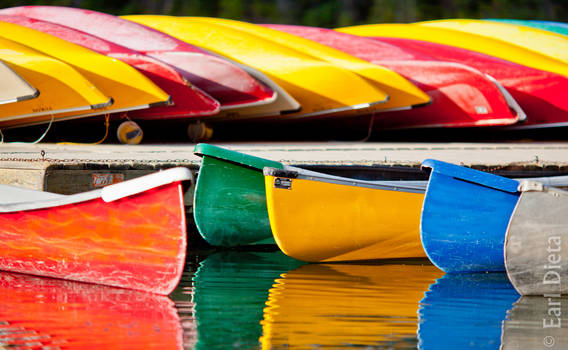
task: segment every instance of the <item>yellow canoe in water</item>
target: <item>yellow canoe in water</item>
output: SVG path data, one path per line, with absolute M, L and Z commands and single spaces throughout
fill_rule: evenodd
M 308 264 L 282 274 L 275 282 L 269 293 L 262 322 L 262 334 L 260 341 L 263 349 L 340 349 L 356 347 L 361 348 L 391 348 L 393 343 L 407 339 L 416 338 L 419 324 L 418 315 L 420 303 L 429 287 L 444 273 L 432 265 L 404 264 L 369 265 L 349 264 Z
M 430 103 L 430 97 L 412 83 L 390 69 L 365 61 L 333 48 L 291 34 L 250 23 L 226 19 L 198 17 L 187 17 L 192 21 L 198 21 L 210 24 L 221 25 L 272 41 L 289 48 L 297 50 L 316 59 L 320 59 L 353 72 L 373 83 L 389 95 L 389 100 L 385 103 L 376 107 L 382 110 L 395 109 Z
M 336 177 L 304 171 L 300 169 L 284 170 L 265 168 L 264 172 L 268 214 L 274 239 L 283 252 L 293 258 L 310 262 L 363 260 L 426 257 L 421 243 L 419 229 L 420 216 L 424 194 L 424 186 L 398 186 L 381 183 Z
M 0 21 L 0 36 L 33 48 L 38 51 L 69 64 L 99 88 L 103 93 L 113 98 L 114 102 L 111 106 L 101 110 L 97 113 L 113 113 L 145 108 L 155 105 L 170 104 L 170 96 L 134 68 L 119 60 L 96 53 L 90 50 L 36 30 L 15 24 Z
M 90 113 L 92 110 L 109 106 L 113 103 L 111 98 L 100 91 L 97 87 L 69 65 L 26 46 L 17 43 L 0 37 L 0 59 L 39 91 L 39 97 L 14 103 L 0 105 L 0 126 L 4 127 L 11 126 L 22 126 L 47 122 L 52 119 L 59 120 L 70 115 Z
M 265 74 L 301 104 L 300 112 L 286 114 L 286 119 L 323 115 L 346 112 L 368 112 L 374 105 L 386 102 L 388 95 L 365 79 L 351 72 L 297 50 L 280 45 L 272 41 L 221 25 L 179 17 L 143 15 L 139 16 L 127 16 L 123 18 L 149 26 L 192 44 L 243 64 L 250 65 Z
M 415 24 L 423 26 L 433 27 L 454 30 L 469 33 L 500 40 L 512 44 L 561 60 L 568 62 L 568 37 L 563 35 L 536 28 L 506 23 L 479 20 L 459 19 L 441 20 L 419 22 Z
M 568 76 L 568 64 L 558 59 L 539 53 L 499 40 L 488 37 L 447 29 L 415 24 L 372 24 L 350 27 L 336 28 L 335 30 L 345 33 L 368 37 L 391 37 L 427 41 L 461 48 L 486 54 L 533 68 L 556 73 Z
M 31 99 L 39 96 L 39 91 L 31 85 L 7 65 L 0 60 L 0 104 L 12 103 Z

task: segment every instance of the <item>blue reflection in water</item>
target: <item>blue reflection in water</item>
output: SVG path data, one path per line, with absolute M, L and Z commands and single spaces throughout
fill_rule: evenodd
M 421 303 L 419 311 L 419 328 L 418 332 L 419 348 L 425 350 L 448 349 L 466 349 L 470 348 L 483 349 L 499 349 L 501 344 L 502 324 L 513 304 L 519 298 L 519 294 L 514 290 L 505 273 L 476 273 L 474 274 L 446 274 L 430 287 Z

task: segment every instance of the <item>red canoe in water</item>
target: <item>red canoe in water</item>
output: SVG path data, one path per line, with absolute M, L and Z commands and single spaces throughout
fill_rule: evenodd
M 158 294 L 169 294 L 176 286 L 181 276 L 185 261 L 186 245 L 186 231 L 185 212 L 181 182 L 193 179 L 187 168 L 174 168 L 105 187 L 101 189 L 73 195 L 64 195 L 28 190 L 12 186 L 0 185 L 0 270 L 32 274 L 108 285 L 151 292 Z
M 422 108 L 381 113 L 375 116 L 373 127 L 377 129 L 390 128 L 445 127 L 467 127 L 509 125 L 525 118 L 524 113 L 509 94 L 496 82 L 473 68 L 457 63 L 444 62 L 437 60 L 417 60 L 415 56 L 403 49 L 373 40 L 321 28 L 284 25 L 263 25 L 292 34 L 329 46 L 370 62 L 386 67 L 400 74 L 411 81 L 432 97 L 432 103 Z
M 526 121 L 512 126 L 513 129 L 555 127 L 568 126 L 568 100 L 565 96 L 565 91 L 568 91 L 568 78 L 558 74 L 539 70 L 477 52 L 440 44 L 417 40 L 386 37 L 374 38 L 380 42 L 398 46 L 406 50 L 411 50 L 416 59 L 434 59 L 465 64 L 493 77 L 502 84 L 518 103 L 527 115 Z
M 262 77 L 252 76 L 240 67 L 205 51 L 154 29 L 114 16 L 94 11 L 67 7 L 49 6 L 23 6 L 0 10 L 1 14 L 18 15 L 38 19 L 55 23 L 88 33 L 152 57 L 167 63 L 174 67 L 190 82 L 201 89 L 221 103 L 221 109 L 233 111 L 258 105 L 267 105 L 273 102 L 278 97 L 271 87 L 277 85 L 270 81 L 258 81 Z M 267 111 L 266 114 L 279 114 L 281 110 L 274 112 Z M 298 105 L 291 108 L 297 109 Z
M 135 348 L 172 350 L 183 349 L 183 332 L 181 321 L 173 302 L 166 296 L 98 285 L 5 272 L 0 272 L 0 299 L 2 303 L 0 310 L 0 341 L 2 348 L 29 349 L 131 349 Z
M 172 106 L 158 106 L 147 109 L 128 112 L 128 116 L 134 119 L 163 119 L 192 117 L 213 115 L 218 113 L 220 106 L 218 102 L 197 88 L 186 83 L 183 77 L 172 67 L 158 60 L 86 33 L 53 23 L 21 16 L 0 15 L 0 21 L 21 25 L 30 28 L 52 35 L 67 41 L 87 48 L 99 53 L 124 61 L 137 69 L 171 96 L 174 103 Z

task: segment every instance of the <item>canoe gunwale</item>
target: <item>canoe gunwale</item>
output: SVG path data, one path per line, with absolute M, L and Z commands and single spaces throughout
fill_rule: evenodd
M 0 204 L 0 213 L 12 213 L 20 211 L 36 210 L 80 203 L 99 198 L 108 203 L 130 196 L 142 193 L 149 190 L 175 182 L 193 180 L 193 176 L 188 168 L 173 168 L 112 185 L 99 189 L 72 195 L 58 195 L 41 191 L 37 191 L 37 198 L 35 199 L 28 198 L 24 201 Z M 36 191 L 26 190 L 26 192 L 31 193 Z
M 422 164 L 421 168 L 430 168 L 432 172 L 439 173 L 460 180 L 486 187 L 505 192 L 514 193 L 518 193 L 519 181 L 480 171 L 444 162 L 431 159 L 425 159 Z
M 522 108 L 514 98 L 504 86 L 500 83 L 495 78 L 488 74 L 484 74 L 486 78 L 494 84 L 501 93 L 510 109 L 515 112 L 517 118 L 517 122 L 523 122 L 527 120 L 527 115 Z
M 40 93 L 40 91 L 34 87 L 25 82 L 28 86 L 34 90 L 33 94 L 29 95 L 21 96 L 19 96 L 15 99 L 9 102 L 5 101 L 0 102 L 1 103 L 20 102 L 33 99 L 39 97 Z
M 17 77 L 22 84 L 34 92 L 28 95 L 16 96 L 16 97 L 0 101 L 0 104 L 4 104 L 24 101 L 36 98 L 38 97 L 40 93 L 38 89 L 33 86 L 27 81 L 18 74 L 8 65 L 0 60 L 0 63 L 6 71 L 11 73 L 13 77 Z
M 349 112 L 354 111 L 365 110 L 387 102 L 388 102 L 390 98 L 387 94 L 384 100 L 376 101 L 341 107 L 329 109 L 325 109 L 320 111 L 305 113 L 302 114 L 300 108 L 300 114 L 287 116 L 287 120 L 291 120 L 307 118 L 325 115 L 329 115 L 330 119 L 334 117 L 334 114 L 338 114 L 344 112 Z M 288 112 L 284 112 L 281 114 L 286 115 L 294 113 L 292 110 Z M 375 113 L 382 112 L 377 110 L 378 111 L 369 111 L 370 114 Z M 408 109 L 413 107 L 402 107 L 400 108 Z M 388 109 L 383 111 L 389 111 Z
M 15 97 L 17 98 L 8 99 L 0 101 L 0 105 L 12 103 L 25 101 L 34 99 L 40 96 L 40 91 L 30 85 L 30 87 L 34 89 L 34 93 L 30 95 L 21 96 Z
M 194 154 L 201 157 L 207 156 L 238 165 L 253 169 L 262 173 L 263 168 L 268 166 L 274 168 L 283 168 L 282 164 L 278 162 L 242 153 L 228 149 L 212 145 L 211 144 L 199 143 L 194 147 Z
M 282 177 L 294 179 L 301 179 L 348 186 L 352 186 L 372 189 L 393 191 L 424 194 L 425 192 L 425 187 L 418 184 L 414 186 L 410 185 L 396 185 L 383 181 L 368 181 L 356 179 L 345 178 L 308 171 L 303 172 L 303 169 L 296 168 L 283 170 L 267 167 L 263 168 L 263 174 L 266 176 Z

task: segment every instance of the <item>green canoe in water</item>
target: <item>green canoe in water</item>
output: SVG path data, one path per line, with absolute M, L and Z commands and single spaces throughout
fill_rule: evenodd
M 207 144 L 197 144 L 193 153 L 203 158 L 195 188 L 193 210 L 195 222 L 200 233 L 209 244 L 216 246 L 235 246 L 253 244 L 275 244 L 270 226 L 266 204 L 266 198 L 263 171 L 263 167 L 271 167 L 283 169 L 284 165 L 278 162 L 252 156 Z

